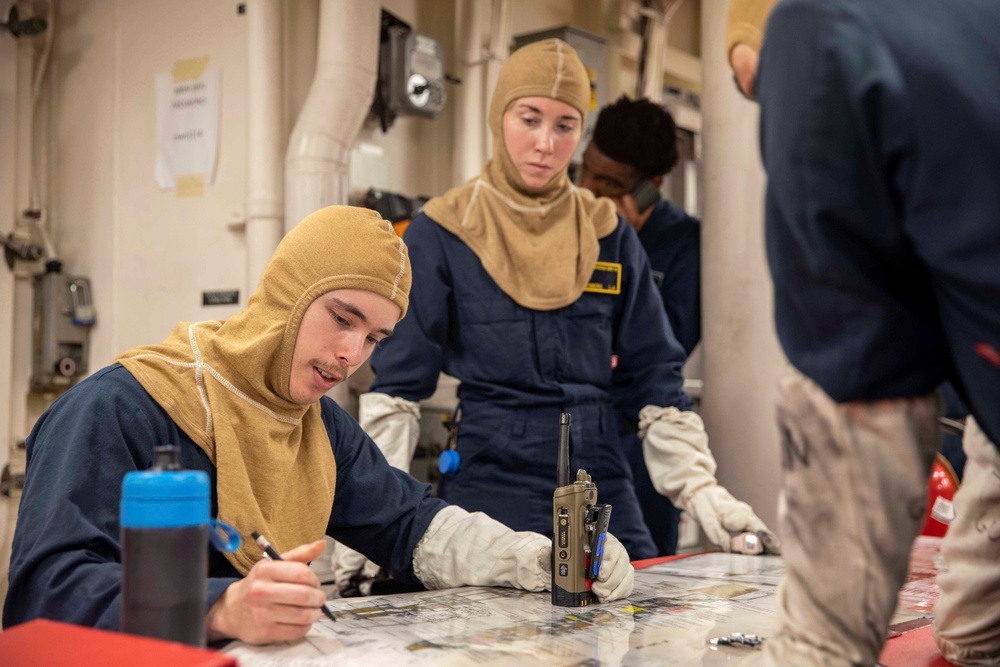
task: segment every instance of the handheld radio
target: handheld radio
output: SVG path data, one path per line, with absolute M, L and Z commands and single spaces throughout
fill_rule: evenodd
M 597 505 L 597 487 L 584 469 L 578 470 L 576 481 L 570 484 L 570 414 L 563 412 L 560 416 L 560 429 L 557 465 L 557 486 L 553 498 L 552 591 L 552 603 L 557 606 L 580 607 L 596 601 L 590 587 L 600 570 L 611 510 L 611 504 Z

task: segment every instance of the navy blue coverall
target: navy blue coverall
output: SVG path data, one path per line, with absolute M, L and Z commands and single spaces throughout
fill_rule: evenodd
M 615 231 L 600 241 L 599 260 L 620 270 L 620 286 L 603 293 L 588 291 L 567 307 L 546 311 L 523 308 L 501 290 L 487 273 L 476 255 L 458 238 L 421 213 L 410 224 L 405 235 L 414 274 L 409 313 L 371 358 L 376 378 L 371 390 L 417 402 L 433 393 L 441 371 L 460 379 L 458 394 L 462 411 L 456 445 L 462 461 L 458 472 L 441 480 L 439 496 L 468 510 L 484 512 L 512 528 L 551 535 L 560 411 L 572 413 L 572 469 L 585 468 L 598 486 L 598 501 L 613 504 L 610 530 L 622 541 L 632 558 L 652 557 L 656 552 L 638 506 L 626 452 L 619 439 L 618 407 L 635 423 L 640 409 L 649 404 L 690 410 L 692 402 L 682 389 L 683 350 L 673 336 L 649 270 L 648 260 L 632 228 L 621 221 Z M 594 278 L 605 285 L 614 268 Z
M 40 417 L 27 441 L 27 472 L 13 545 L 8 592 L 3 611 L 4 628 L 38 617 L 111 630 L 119 630 L 122 550 L 119 534 L 119 514 L 122 480 L 127 472 L 149 468 L 155 445 L 173 444 L 179 447 L 181 467 L 208 473 L 212 491 L 212 517 L 217 513 L 215 468 L 202 449 L 189 438 L 123 366 L 114 365 L 99 371 L 64 394 Z M 327 533 L 387 567 L 397 580 L 418 583 L 412 569 L 412 551 L 444 503 L 431 497 L 431 487 L 390 467 L 375 445 L 348 414 L 328 398 L 321 398 L 322 412 L 337 463 L 336 491 Z M 208 608 L 241 576 L 223 555 L 209 548 Z
M 685 355 L 689 355 L 700 340 L 701 328 L 700 285 L 700 221 L 666 200 L 661 199 L 656 203 L 650 216 L 638 232 L 639 239 L 648 257 L 654 280 L 659 290 L 668 319 L 675 336 L 684 349 Z

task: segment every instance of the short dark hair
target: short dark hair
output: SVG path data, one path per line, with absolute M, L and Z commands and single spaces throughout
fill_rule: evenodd
M 648 178 L 667 174 L 677 164 L 676 127 L 674 119 L 666 109 L 644 98 L 632 101 L 623 95 L 620 99 L 601 110 L 593 130 L 592 141 L 601 153 L 615 161 L 629 165 Z

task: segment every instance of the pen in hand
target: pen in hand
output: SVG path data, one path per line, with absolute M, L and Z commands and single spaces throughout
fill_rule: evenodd
M 270 544 L 266 538 L 256 531 L 251 532 L 257 544 L 262 550 L 265 557 L 275 561 L 279 561 L 283 560 L 281 556 Z M 326 617 L 335 623 L 337 620 L 325 603 L 321 605 L 321 610 Z

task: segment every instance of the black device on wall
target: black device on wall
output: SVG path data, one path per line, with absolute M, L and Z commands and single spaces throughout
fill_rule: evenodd
M 6 28 L 14 38 L 18 38 L 22 36 L 31 37 L 41 34 L 47 29 L 48 25 L 47 21 L 40 17 L 31 17 L 21 20 L 17 5 L 13 4 L 10 8 L 6 22 L 0 22 L 0 27 Z
M 443 50 L 438 42 L 431 37 L 413 31 L 410 25 L 386 11 L 382 10 L 378 75 L 372 113 L 379 118 L 382 131 L 386 132 L 398 115 L 412 115 L 433 118 L 443 109 L 446 101 L 444 62 Z

